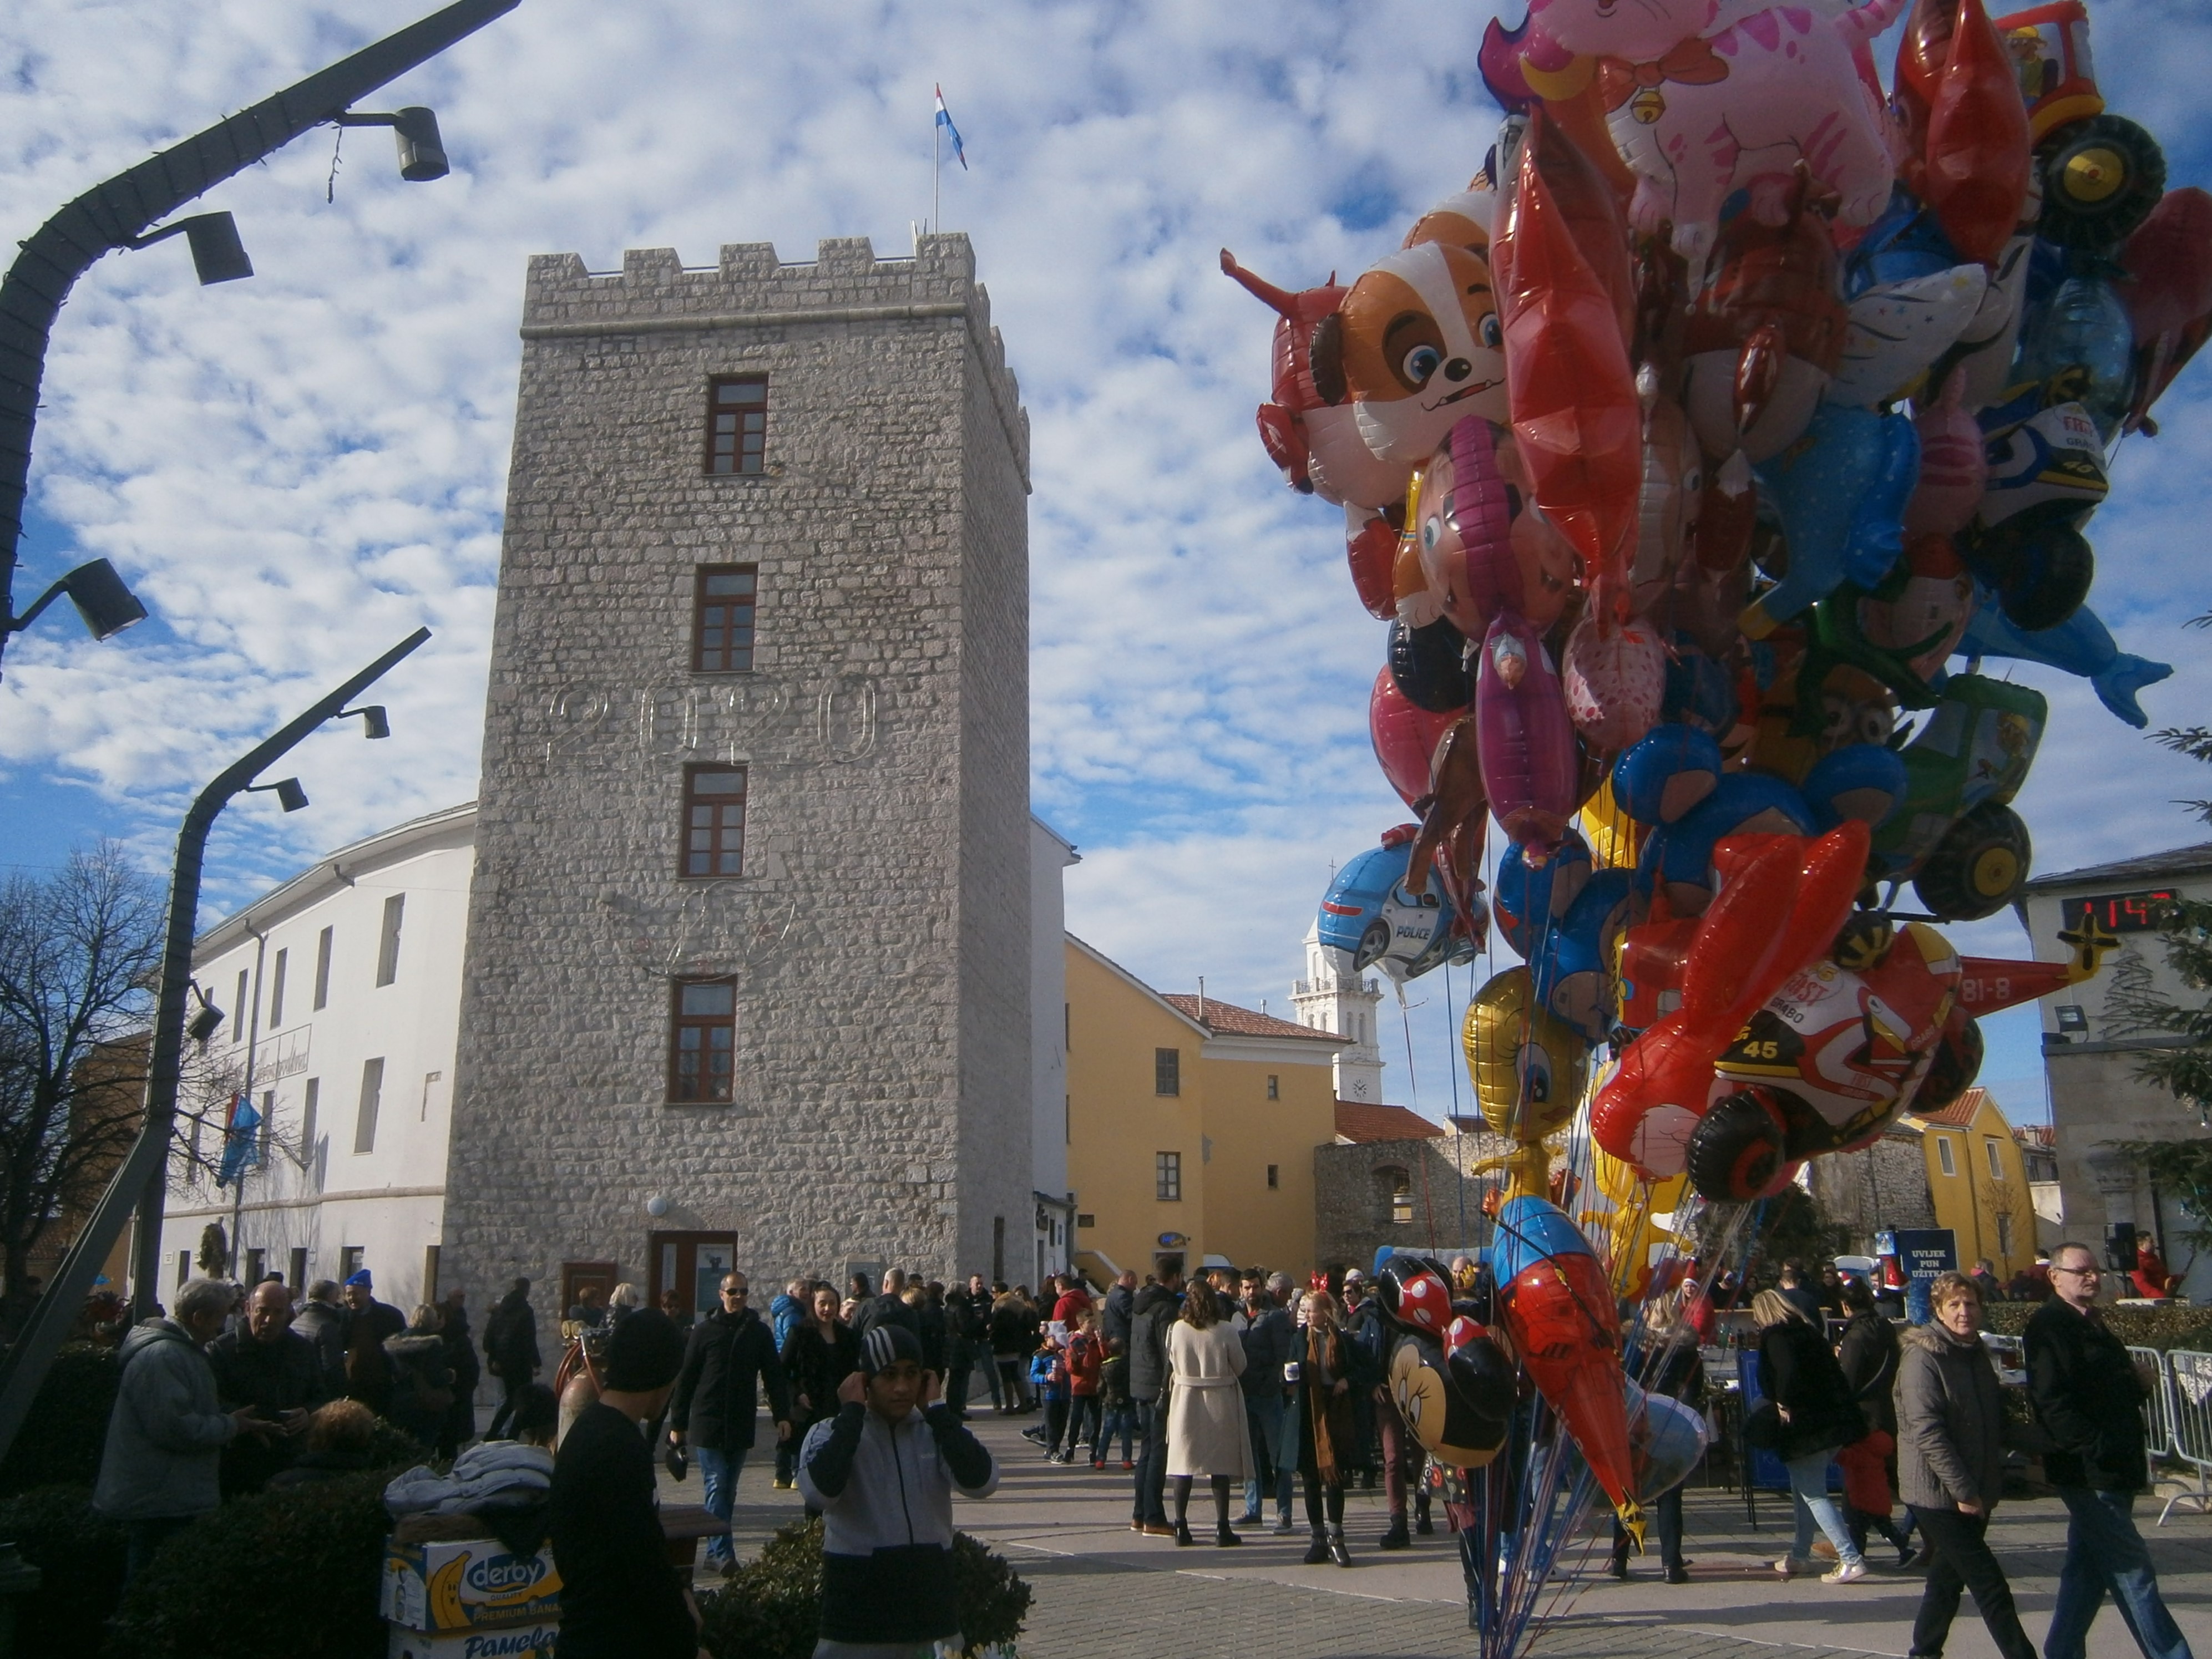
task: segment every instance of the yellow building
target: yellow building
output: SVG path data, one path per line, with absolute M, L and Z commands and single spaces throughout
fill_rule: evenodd
M 1936 1225 L 1954 1232 L 1961 1270 L 1970 1271 L 1978 1260 L 1990 1260 L 2002 1283 L 2033 1263 L 2037 1243 L 2036 1213 L 2027 1172 L 2017 1139 L 2001 1108 L 1984 1088 L 1970 1088 L 1948 1107 L 1931 1114 L 1906 1114 L 1899 1121 L 1919 1131 Z
M 1066 945 L 1068 1181 L 1076 1201 L 1076 1264 L 1096 1279 L 1109 1279 L 1124 1267 L 1149 1273 L 1164 1261 L 1191 1269 L 1211 1259 L 1304 1273 L 1315 1261 L 1314 1148 L 1335 1139 L 1334 1054 L 1349 1039 L 1200 996 L 1162 994 L 1071 934 Z

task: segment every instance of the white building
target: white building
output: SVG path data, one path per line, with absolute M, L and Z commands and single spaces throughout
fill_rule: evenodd
M 1350 1038 L 1351 1045 L 1339 1051 L 1334 1061 L 1337 1096 L 1340 1099 L 1360 1103 L 1382 1104 L 1383 1062 L 1377 1041 L 1376 1016 L 1382 995 L 1379 981 L 1355 973 L 1346 952 L 1322 945 L 1316 925 L 1305 935 L 1308 975 L 1294 982 L 1291 1000 L 1300 1025 Z
M 181 1121 L 161 1245 L 166 1280 L 190 1276 L 204 1228 L 216 1221 L 234 1236 L 244 1279 L 279 1272 L 298 1294 L 312 1281 L 370 1267 L 379 1298 L 405 1309 L 438 1294 L 453 1077 L 477 813 L 472 802 L 405 823 L 337 852 L 204 934 L 195 945 L 194 978 L 226 1018 L 204 1050 L 189 1051 L 183 1110 L 200 1109 L 204 1122 Z M 1035 817 L 1030 822 L 1034 1245 L 1031 1261 L 1010 1261 L 1024 1275 L 1067 1270 L 1074 1207 L 1068 1191 L 1063 869 L 1079 860 L 1073 847 Z M 216 1186 L 228 1099 L 240 1092 L 250 1097 L 264 1124 L 255 1137 L 258 1161 L 237 1185 Z
M 203 1108 L 210 1122 L 181 1121 L 162 1242 L 165 1279 L 187 1277 L 208 1223 L 235 1230 L 242 1278 L 280 1272 L 297 1294 L 311 1281 L 370 1268 L 380 1299 L 404 1308 L 436 1296 L 451 1100 L 476 812 L 472 803 L 419 818 L 340 850 L 203 935 L 194 949 L 194 979 L 227 1018 L 204 1049 L 188 1052 L 184 1109 Z M 235 1185 L 217 1187 L 226 1100 L 246 1092 L 260 1115 L 259 1162 Z

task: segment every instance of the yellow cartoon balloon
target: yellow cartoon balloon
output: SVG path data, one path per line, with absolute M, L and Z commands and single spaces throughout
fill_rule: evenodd
M 1492 977 L 1475 996 L 1468 1011 L 1462 1036 L 1469 1073 L 1482 1115 L 1493 1130 L 1529 1144 L 1564 1127 L 1572 1117 L 1588 1082 L 1588 1046 L 1564 1021 L 1534 1006 L 1528 968 L 1517 965 Z

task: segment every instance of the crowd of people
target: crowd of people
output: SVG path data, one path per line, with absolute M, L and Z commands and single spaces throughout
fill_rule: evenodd
M 844 1285 L 793 1279 L 757 1312 L 747 1274 L 725 1274 L 713 1310 L 696 1316 L 674 1296 L 653 1310 L 632 1285 L 583 1292 L 562 1323 L 562 1352 L 549 1389 L 526 1279 L 489 1310 L 478 1355 L 461 1291 L 406 1313 L 377 1300 L 369 1273 L 313 1284 L 299 1304 L 277 1278 L 249 1287 L 205 1278 L 180 1286 L 169 1315 L 131 1328 L 94 1503 L 125 1528 L 133 1575 L 167 1535 L 234 1496 L 368 1468 L 380 1419 L 446 1460 L 473 1438 L 479 1376 L 502 1390 L 485 1438 L 544 1446 L 551 1462 L 548 1528 L 565 1583 L 563 1654 L 695 1652 L 697 1611 L 659 1548 L 653 1458 L 679 1480 L 697 1463 L 704 1505 L 724 1529 L 707 1541 L 709 1571 L 734 1569 L 729 1528 L 740 1475 L 762 1433 L 774 1435 L 773 1483 L 827 1518 L 823 1645 L 936 1642 L 956 1632 L 949 1564 L 951 1496 L 986 1497 L 998 1480 L 992 1456 L 963 1425 L 974 1409 L 1039 1419 L 1022 1431 L 1047 1461 L 1127 1477 L 1133 1531 L 1190 1547 L 1193 1492 L 1210 1493 L 1216 1547 L 1241 1545 L 1243 1527 L 1294 1534 L 1301 1498 L 1310 1563 L 1350 1566 L 1346 1489 L 1382 1485 L 1388 1551 L 1431 1531 L 1431 1468 L 1384 1384 L 1392 1338 L 1368 1278 L 1210 1267 L 1192 1280 L 1168 1262 L 1146 1279 L 1127 1271 L 1100 1295 L 1072 1275 L 1028 1286 L 856 1274 Z M 2043 1659 L 2081 1659 L 2087 1626 L 2109 1595 L 2149 1659 L 2188 1659 L 2131 1514 L 2149 1479 L 2140 1411 L 2146 1387 L 2098 1309 L 2103 1273 L 2091 1249 L 2069 1243 L 2039 1261 L 2025 1346 L 2033 1434 L 2008 1421 L 1981 1322 L 1994 1273 L 1945 1274 L 1929 1290 L 1930 1322 L 1901 1331 L 1865 1279 L 1785 1262 L 1776 1285 L 1747 1296 L 1756 1362 L 1743 1440 L 1781 1460 L 1796 1522 L 1783 1577 L 1818 1571 L 1816 1538 L 1833 1551 L 1830 1584 L 1865 1577 L 1871 1535 L 1929 1572 L 1911 1652 L 1935 1659 L 1967 1590 L 2005 1659 L 2035 1659 L 1986 1531 L 2002 1494 L 2007 1448 L 2039 1453 L 2069 1516 L 2067 1556 Z M 1702 1350 L 1747 1288 L 1694 1273 L 1644 1307 L 1626 1334 L 1642 1386 L 1703 1412 L 1709 1401 Z M 1654 1504 L 1666 1581 L 1688 1582 L 1680 1488 Z M 1455 1292 L 1480 1294 L 1482 1268 L 1465 1255 L 1452 1261 Z M 1630 1540 L 1616 1528 L 1611 1570 L 1626 1577 Z

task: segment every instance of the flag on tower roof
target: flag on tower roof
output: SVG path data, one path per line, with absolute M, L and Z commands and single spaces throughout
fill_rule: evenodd
M 948 137 L 956 158 L 965 171 L 967 168 L 961 137 L 950 115 L 942 94 L 941 84 L 936 87 L 935 113 L 935 123 Z

